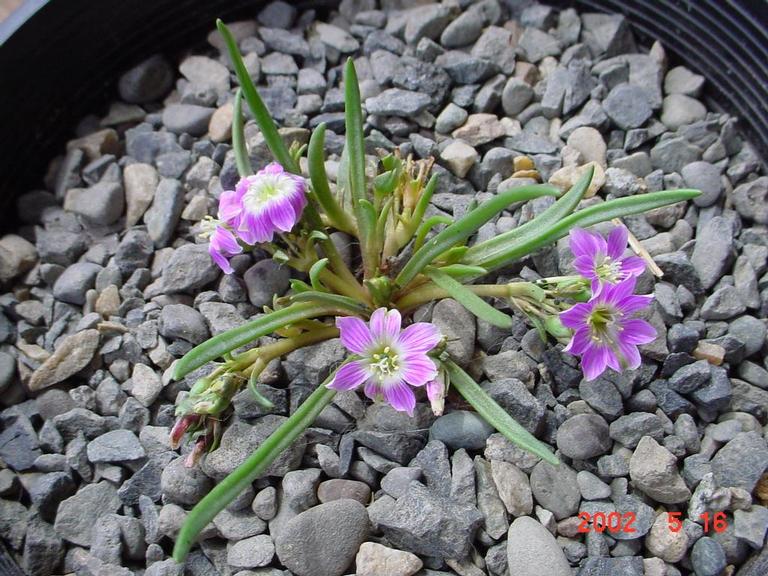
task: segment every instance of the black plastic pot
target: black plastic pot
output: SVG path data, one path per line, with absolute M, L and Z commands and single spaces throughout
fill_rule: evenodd
M 4 134 L 0 146 L 0 209 L 24 189 L 38 185 L 50 157 L 58 153 L 79 118 L 103 105 L 112 93 L 112 86 L 122 70 L 154 52 L 179 49 L 192 42 L 199 42 L 218 16 L 226 19 L 253 16 L 263 0 L 155 0 L 151 2 L 136 0 L 28 0 L 0 28 L 0 115 Z M 580 10 L 624 13 L 643 37 L 660 40 L 674 58 L 707 77 L 708 97 L 742 119 L 742 126 L 764 159 L 768 157 L 768 5 L 765 0 L 583 0 L 549 2 L 560 5 L 576 5 Z M 326 8 L 333 0 L 293 2 L 300 7 Z M 500 0 L 516 8 L 529 0 Z

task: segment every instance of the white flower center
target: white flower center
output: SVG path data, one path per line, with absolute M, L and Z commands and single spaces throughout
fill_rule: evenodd
M 608 282 L 615 283 L 621 280 L 622 276 L 621 271 L 621 263 L 605 255 L 601 263 L 595 265 L 595 272 L 597 277 Z
M 246 192 L 243 197 L 243 205 L 250 213 L 259 212 L 270 200 L 290 193 L 294 185 L 293 179 L 280 175 L 267 174 L 259 177 L 249 184 Z
M 394 376 L 400 371 L 400 367 L 398 355 L 390 346 L 386 346 L 378 352 L 372 354 L 369 366 L 371 371 L 376 378 L 381 382 Z

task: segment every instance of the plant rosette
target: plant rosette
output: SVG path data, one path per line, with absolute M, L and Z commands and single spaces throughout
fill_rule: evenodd
M 340 338 L 349 356 L 251 455 L 190 511 L 175 543 L 174 558 L 183 561 L 201 530 L 280 455 L 313 421 L 339 390 L 361 390 L 370 400 L 387 402 L 396 410 L 412 414 L 419 398 L 427 399 L 436 415 L 442 413 L 447 392 L 451 387 L 507 439 L 553 464 L 559 462 L 550 449 L 511 418 L 447 353 L 445 343 L 452 335 L 442 334 L 434 324 L 412 321 L 414 310 L 437 299 L 453 298 L 481 320 L 501 328 L 511 328 L 510 309 L 524 315 L 545 340 L 551 338 L 564 344 L 567 352 L 580 357 L 585 378 L 592 380 L 608 369 L 619 371 L 635 368 L 641 363 L 637 346 L 654 340 L 656 331 L 636 314 L 650 304 L 651 296 L 634 295 L 636 278 L 646 267 L 638 256 L 626 256 L 628 230 L 619 224 L 605 237 L 585 229 L 598 223 L 692 199 L 700 192 L 686 189 L 642 194 L 579 207 L 593 177 L 590 169 L 565 194 L 547 184 L 528 185 L 499 193 L 458 219 L 425 217 L 438 177 L 428 177 L 432 163 L 388 154 L 375 158 L 365 156 L 363 113 L 354 63 L 348 59 L 344 69 L 346 140 L 336 185 L 331 185 L 325 171 L 323 123 L 313 131 L 307 147 L 287 147 L 253 84 L 229 29 L 220 20 L 217 25 L 224 39 L 241 87 L 235 96 L 232 141 L 241 181 L 220 196 L 218 218 L 205 221 L 202 234 L 208 238 L 210 256 L 225 273 L 233 273 L 229 258 L 258 247 L 295 272 L 288 295 L 277 298 L 258 318 L 203 342 L 175 363 L 172 375 L 177 380 L 211 362 L 216 366 L 195 384 L 177 407 L 178 419 L 170 435 L 175 448 L 188 436 L 195 443 L 186 460 L 191 467 L 207 452 L 216 449 L 233 396 L 244 386 L 250 387 L 259 403 L 271 404 L 256 391 L 259 376 L 271 360 L 325 340 Z M 577 275 L 502 283 L 478 283 L 481 278 L 569 235 Z M 525 224 L 487 240 L 471 243 L 478 230 L 513 204 L 544 196 L 557 197 L 550 207 Z M 275 160 L 254 172 L 245 145 L 241 100 L 245 99 Z M 345 260 L 331 237 L 337 231 L 352 237 L 353 257 Z M 271 344 L 234 352 L 266 335 L 278 336 Z

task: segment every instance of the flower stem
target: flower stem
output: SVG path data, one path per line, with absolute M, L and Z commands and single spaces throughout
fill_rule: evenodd
M 247 371 L 252 364 L 258 360 L 262 360 L 265 366 L 272 360 L 285 355 L 299 348 L 311 345 L 326 340 L 339 336 L 339 329 L 333 326 L 329 326 L 301 334 L 301 335 L 290 338 L 284 338 L 274 343 L 262 347 L 247 351 L 238 356 L 230 367 L 230 371 Z
M 450 297 L 447 291 L 430 282 L 422 285 L 414 290 L 409 292 L 402 290 L 405 294 L 394 302 L 394 307 L 398 309 L 402 312 L 413 309 L 424 303 L 434 300 Z M 506 284 L 470 285 L 465 286 L 477 295 L 483 297 L 501 298 L 505 299 L 517 295 L 526 295 L 530 293 L 533 285 L 526 282 Z
M 196 505 L 185 519 L 175 543 L 173 557 L 176 562 L 181 563 L 185 560 L 196 538 L 209 522 L 230 503 L 249 485 L 270 466 L 273 461 L 299 437 L 304 430 L 312 424 L 323 408 L 330 404 L 335 394 L 335 390 L 327 389 L 324 382 L 299 406 L 297 410 L 270 435 L 251 456 L 223 480 Z

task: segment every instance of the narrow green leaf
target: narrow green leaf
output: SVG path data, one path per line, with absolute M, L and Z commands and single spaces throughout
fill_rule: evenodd
M 249 378 L 249 388 L 257 404 L 267 410 L 272 410 L 274 407 L 274 403 L 262 394 L 257 388 L 259 383 L 258 380 L 261 371 L 253 370 Z
M 251 175 L 253 172 L 245 142 L 244 131 L 244 122 L 242 112 L 242 88 L 238 88 L 235 95 L 233 107 L 232 138 L 232 143 L 235 156 L 237 170 L 241 178 Z
M 530 221 L 509 231 L 470 247 L 466 256 L 467 260 L 483 260 L 502 250 L 513 241 L 532 235 L 537 235 L 563 218 L 572 213 L 585 194 L 593 178 L 594 168 L 590 166 L 572 188 L 542 213 Z
M 631 197 L 618 198 L 594 205 L 570 214 L 547 229 L 542 230 L 535 235 L 527 235 L 505 247 L 503 251 L 496 251 L 493 255 L 481 259 L 464 257 L 463 263 L 482 266 L 492 270 L 529 254 L 539 248 L 553 243 L 567 234 L 574 227 L 586 227 L 615 218 L 644 212 L 660 207 L 695 198 L 701 193 L 697 190 L 682 189 L 649 193 Z
M 437 269 L 454 278 L 458 279 L 479 277 L 485 275 L 488 271 L 483 267 L 460 264 L 451 264 L 446 266 L 442 266 Z
M 370 312 L 367 307 L 356 300 L 350 297 L 319 291 L 309 289 L 290 296 L 292 302 L 308 302 L 333 307 L 338 310 L 343 310 L 355 315 L 367 316 Z
M 274 122 L 267 108 L 260 97 L 246 68 L 234 37 L 222 20 L 218 19 L 216 25 L 225 42 L 236 74 L 249 107 L 264 136 L 266 143 L 276 160 L 287 170 L 295 174 L 299 174 L 300 170 L 282 139 Z
M 436 189 L 438 178 L 438 174 L 433 174 L 420 195 L 414 208 L 411 220 L 415 223 L 419 223 L 423 218 L 427 208 Z
M 340 206 L 330 188 L 325 167 L 324 145 L 326 129 L 325 123 L 320 123 L 310 137 L 307 156 L 310 181 L 318 202 L 334 227 L 348 233 L 354 233 L 355 226 L 350 216 Z
M 294 292 L 299 293 L 308 291 L 312 291 L 312 287 L 305 282 L 301 280 L 297 279 L 290 279 L 290 284 L 291 288 Z
M 275 459 L 297 439 L 314 421 L 323 409 L 330 404 L 335 395 L 335 390 L 329 389 L 324 385 L 331 380 L 333 374 L 309 396 L 247 459 L 207 494 L 188 514 L 176 539 L 173 554 L 175 561 L 182 564 L 201 531 L 228 505 L 257 478 L 265 472 Z
M 395 281 L 397 286 L 402 287 L 412 280 L 430 263 L 453 246 L 464 241 L 477 231 L 480 227 L 506 208 L 511 204 L 546 195 L 556 195 L 560 192 L 554 187 L 547 185 L 532 185 L 517 188 L 507 191 L 485 202 L 446 228 L 424 244 L 411 258 L 399 273 Z
M 333 314 L 336 308 L 311 302 L 299 302 L 283 309 L 272 312 L 240 326 L 222 333 L 195 347 L 175 363 L 173 373 L 173 379 L 179 380 L 192 371 L 215 359 L 219 358 L 232 351 L 295 321 Z
M 322 258 L 314 263 L 311 267 L 309 271 L 310 282 L 314 290 L 321 292 L 325 291 L 319 278 L 320 273 L 325 269 L 328 263 L 328 258 Z
M 446 291 L 449 295 L 477 317 L 493 325 L 503 328 L 511 328 L 512 324 L 512 318 L 506 314 L 498 310 L 489 304 L 469 289 L 447 274 L 435 268 L 428 267 L 424 272 L 436 285 Z
M 553 465 L 558 465 L 559 461 L 548 446 L 537 439 L 518 423 L 485 392 L 468 374 L 452 361 L 442 362 L 450 378 L 451 385 L 466 399 L 485 420 L 512 442 Z
M 416 232 L 414 239 L 414 250 L 419 250 L 422 246 L 427 235 L 432 228 L 438 225 L 450 225 L 453 221 L 453 219 L 447 216 L 440 215 L 436 215 L 429 218 L 420 224 Z
M 353 60 L 349 58 L 346 62 L 344 76 L 345 106 L 346 138 L 346 150 L 348 155 L 349 189 L 356 218 L 364 270 L 366 279 L 375 276 L 378 265 L 373 236 L 375 232 L 375 213 L 371 219 L 363 203 L 368 201 L 365 171 L 365 146 L 364 142 L 362 108 L 358 80 Z

